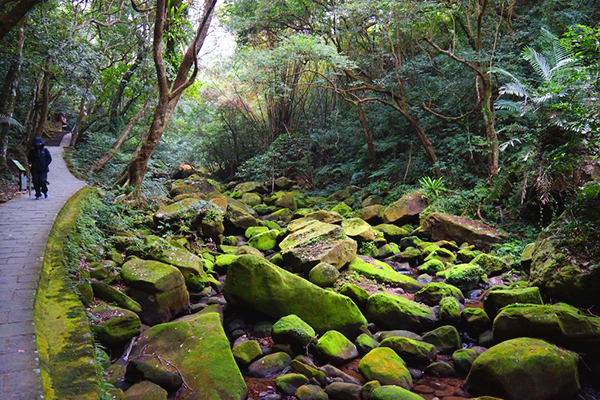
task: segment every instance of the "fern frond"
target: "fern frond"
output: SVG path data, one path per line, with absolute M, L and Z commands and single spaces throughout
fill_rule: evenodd
M 525 98 L 525 102 L 530 96 L 529 92 L 525 86 L 520 83 L 516 82 L 510 82 L 499 88 L 500 94 L 507 94 L 514 95 Z

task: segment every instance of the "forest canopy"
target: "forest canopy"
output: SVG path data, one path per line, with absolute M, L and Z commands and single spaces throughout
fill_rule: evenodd
M 2 128 L 0 159 L 5 181 L 11 181 L 7 160 L 22 159 L 32 139 L 58 130 L 63 115 L 72 134 L 71 165 L 94 183 L 132 188 L 136 194 L 161 196 L 161 180 L 184 163 L 222 181 L 294 179 L 306 190 L 329 193 L 352 184 L 382 195 L 413 185 L 444 189 L 456 197 L 455 212 L 479 213 L 481 217 L 499 223 L 508 215 L 546 223 L 570 201 L 585 182 L 597 177 L 599 40 L 599 9 L 595 1 L 373 1 L 240 0 L 189 2 L 178 1 L 136 2 L 49 0 L 41 3 L 22 1 L 2 2 L 0 121 Z M 223 50 L 235 46 L 233 56 Z

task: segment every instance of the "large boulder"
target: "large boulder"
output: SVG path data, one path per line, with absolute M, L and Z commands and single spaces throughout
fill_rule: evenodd
M 205 201 L 195 198 L 185 198 L 185 199 L 163 207 L 158 210 L 153 216 L 154 223 L 158 225 L 159 224 L 178 222 L 181 218 L 193 218 L 198 212 L 200 205 Z
M 361 359 L 358 368 L 362 375 L 369 381 L 376 380 L 382 385 L 393 385 L 400 386 L 408 390 L 412 390 L 413 381 L 410 373 L 406 367 L 404 361 L 398 356 L 394 350 L 386 347 L 379 347 L 372 350 Z
M 424 342 L 404 337 L 394 336 L 382 340 L 381 347 L 388 347 L 395 351 L 405 362 L 411 366 L 420 367 L 424 367 L 437 360 L 437 351 L 434 345 Z
M 494 340 L 498 342 L 522 336 L 538 337 L 568 349 L 586 354 L 600 355 L 600 318 L 587 316 L 576 308 L 562 303 L 551 305 L 532 305 L 526 304 L 510 305 L 503 308 L 496 317 L 493 324 Z
M 219 314 L 214 312 L 198 315 L 183 321 L 161 324 L 151 328 L 142 334 L 132 350 L 131 357 L 139 362 L 149 364 L 155 369 L 166 370 L 174 374 L 180 374 L 186 384 L 180 390 L 178 398 L 184 400 L 220 400 L 224 399 L 239 400 L 246 397 L 247 387 L 233 357 L 228 340 L 222 327 Z
M 502 242 L 505 238 L 506 234 L 481 222 L 473 221 L 462 217 L 436 212 L 434 212 L 426 217 L 418 231 L 419 234 L 425 236 L 434 241 L 443 240 L 453 240 L 459 243 L 467 242 L 480 248 L 486 249 L 494 244 Z
M 279 245 L 282 250 L 281 254 L 286 262 L 296 271 L 307 275 L 313 267 L 322 262 L 326 262 L 334 266 L 339 269 L 355 257 L 357 250 L 357 243 L 345 235 L 341 227 L 316 221 L 305 221 L 304 225 L 294 225 L 291 229 L 299 228 L 287 236 Z
M 458 264 L 438 273 L 437 276 L 445 278 L 447 283 L 456 287 L 463 291 L 468 291 L 474 289 L 485 277 L 485 273 L 479 265 L 471 264 Z
M 405 195 L 397 201 L 391 204 L 384 210 L 383 219 L 385 223 L 390 224 L 403 225 L 418 222 L 420 213 L 427 207 L 427 202 L 423 192 L 418 191 Z
M 272 336 L 275 342 L 294 345 L 299 345 L 303 347 L 307 346 L 316 336 L 316 334 L 313 328 L 297 316 L 293 314 L 290 314 L 279 319 L 272 327 Z
M 366 242 L 375 240 L 376 235 L 372 227 L 368 223 L 363 220 L 359 218 L 350 218 L 343 221 L 342 224 L 343 231 L 346 235 L 355 240 L 359 242 Z
M 240 195 L 242 195 L 245 193 L 254 193 L 265 194 L 268 192 L 266 186 L 261 182 L 257 182 L 249 181 L 251 182 L 246 182 L 236 185 L 234 190 Z
M 295 222 L 299 223 L 303 223 L 309 220 L 319 221 L 324 223 L 335 224 L 340 222 L 344 219 L 339 213 L 332 211 L 322 210 L 318 210 L 320 211 L 315 211 L 310 213 L 304 217 L 299 219 Z
M 398 287 L 403 289 L 408 292 L 414 293 L 420 290 L 424 287 L 423 283 L 400 273 L 396 271 L 388 264 L 382 261 L 376 260 L 372 258 L 361 256 L 356 256 L 351 262 L 348 267 L 349 271 L 354 271 L 370 279 L 373 279 L 380 283 L 384 283 L 394 287 Z
M 538 287 L 518 288 L 508 289 L 500 286 L 496 286 L 489 289 L 484 299 L 484 308 L 488 316 L 493 319 L 500 309 L 510 304 L 514 304 L 518 303 L 525 304 L 543 304 L 539 289 Z
M 95 336 L 105 346 L 112 346 L 122 344 L 137 335 L 141 334 L 141 322 L 139 317 L 133 312 L 125 309 L 104 304 L 95 307 L 90 310 L 88 314 L 90 318 L 90 325 Z
M 352 338 L 356 337 L 358 328 L 367 322 L 354 302 L 347 297 L 321 288 L 300 277 L 290 273 L 259 257 L 251 255 L 241 255 L 229 265 L 223 292 L 228 303 L 245 305 L 256 309 L 275 318 L 279 318 L 292 314 L 296 315 L 312 327 L 317 333 L 321 334 L 329 330 L 336 330 Z
M 170 245 L 167 241 L 157 236 L 150 236 L 144 238 L 145 244 L 151 249 L 148 253 L 148 257 L 154 260 L 177 267 L 181 272 L 184 277 L 187 287 L 191 290 L 201 290 L 206 285 L 209 280 L 208 276 L 204 272 L 204 263 L 201 258 L 184 249 Z
M 475 361 L 465 382 L 465 387 L 471 395 L 480 396 L 485 395 L 499 397 L 506 400 L 520 400 L 524 399 L 539 400 L 566 399 L 572 398 L 580 388 L 577 367 L 580 358 L 577 354 L 564 350 L 542 340 L 523 337 L 506 341 L 491 348 L 479 356 Z
M 149 261 L 138 259 L 133 259 L 124 264 L 121 271 L 124 283 L 130 288 L 130 296 L 142 306 L 140 317 L 144 323 L 151 325 L 167 322 L 177 314 L 187 309 L 189 305 L 189 296 L 182 273 L 176 267 L 156 261 Z
M 141 306 L 136 301 L 132 299 L 121 291 L 103 282 L 97 281 L 92 280 L 90 283 L 95 296 L 108 302 L 114 302 L 118 306 L 125 309 L 138 313 L 142 310 Z
M 407 330 L 417 332 L 422 332 L 427 331 L 433 328 L 437 322 L 436 314 L 428 307 L 402 297 L 386 293 L 376 293 L 368 298 L 366 310 L 366 315 L 370 321 L 375 323 L 379 327 L 383 329 L 394 330 Z
M 437 306 L 444 297 L 455 297 L 459 302 L 464 302 L 464 297 L 460 289 L 452 285 L 440 282 L 432 282 L 427 284 L 419 291 L 415 294 L 414 299 L 415 301 L 424 303 L 429 306 Z
M 327 332 L 321 337 L 320 337 L 315 346 L 321 355 L 328 361 L 334 364 L 342 364 L 350 361 L 359 356 L 358 350 L 355 345 L 339 332 L 333 330 Z

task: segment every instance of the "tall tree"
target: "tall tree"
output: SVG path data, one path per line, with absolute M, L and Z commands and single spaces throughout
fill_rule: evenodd
M 0 41 L 17 25 L 34 6 L 42 2 L 44 0 L 0 0 Z
M 130 185 L 134 187 L 134 196 L 139 196 L 142 182 L 147 170 L 147 165 L 167 126 L 173 114 L 175 108 L 184 90 L 193 84 L 196 78 L 198 71 L 197 57 L 207 35 L 217 0 L 204 0 L 204 5 L 199 23 L 192 41 L 188 47 L 179 66 L 174 82 L 170 85 L 163 56 L 163 38 L 167 16 L 167 0 L 157 0 L 154 32 L 153 57 L 157 75 L 159 96 L 157 105 L 154 111 L 153 120 L 148 132 L 142 136 L 142 140 L 133 157 L 126 168 L 123 174 L 116 184 L 122 186 Z M 193 73 L 189 74 L 193 67 Z

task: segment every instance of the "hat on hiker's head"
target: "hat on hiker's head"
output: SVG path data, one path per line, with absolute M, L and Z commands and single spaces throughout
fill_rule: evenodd
M 44 146 L 44 142 L 43 142 L 42 138 L 38 137 L 35 137 L 33 143 L 34 146 Z

